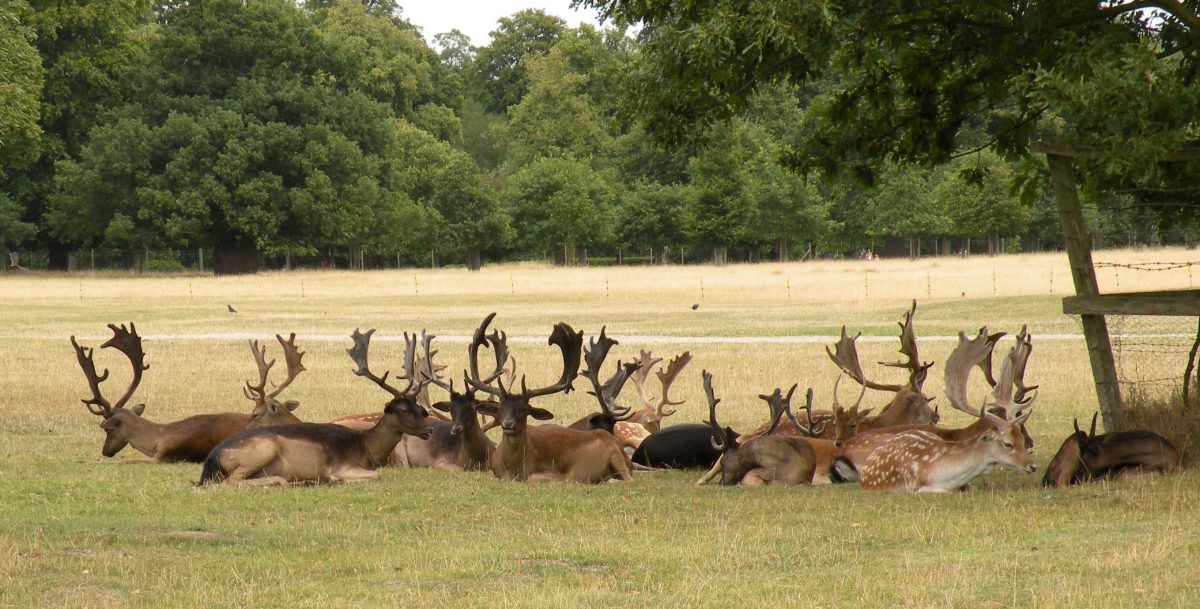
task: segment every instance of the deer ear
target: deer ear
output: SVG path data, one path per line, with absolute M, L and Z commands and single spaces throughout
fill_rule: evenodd
M 858 417 L 861 419 L 866 417 L 875 409 L 873 408 L 868 408 L 864 410 L 863 410 L 858 413 Z
M 446 401 L 440 401 L 431 405 L 433 408 L 443 412 L 450 412 L 450 403 Z
M 547 410 L 535 407 L 530 407 L 528 414 L 537 420 L 550 420 L 555 416 Z
M 143 414 L 145 408 L 145 404 L 138 404 L 130 409 L 135 415 L 140 416 Z
M 300 402 L 293 400 L 289 400 L 284 403 L 284 407 L 290 412 L 294 412 L 300 406 Z
M 494 402 L 486 401 L 484 402 L 478 402 L 475 407 L 476 411 L 484 414 L 494 416 L 498 415 L 498 405 Z

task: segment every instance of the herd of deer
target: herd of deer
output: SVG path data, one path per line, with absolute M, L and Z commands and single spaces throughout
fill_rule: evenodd
M 916 302 L 900 322 L 901 362 L 883 364 L 908 370 L 908 382 L 892 385 L 868 380 L 858 359 L 855 337 L 843 332 L 828 354 L 843 374 L 862 386 L 856 402 L 847 409 L 838 400 L 840 377 L 834 383 L 832 409 L 813 410 L 813 390 L 806 391 L 802 421 L 791 408 L 797 386 L 758 396 L 768 404 L 769 421 L 743 436 L 718 423 L 713 374 L 701 373 L 709 410 L 706 423 L 661 425 L 681 402 L 669 398 L 670 388 L 693 357 L 685 351 L 656 372 L 661 391 L 651 395 L 648 380 L 652 368 L 664 361 L 643 349 L 632 363 L 617 362 L 613 375 L 601 380 L 602 368 L 615 341 L 602 330 L 584 346 L 583 334 L 565 323 L 555 325 L 547 341 L 561 352 L 562 372 L 555 383 L 531 389 L 518 375 L 503 332 L 488 331 L 495 313 L 485 318 L 471 340 L 461 389 L 443 379 L 444 365 L 435 364 L 431 334 L 404 335 L 403 388 L 370 371 L 368 353 L 373 330 L 352 333 L 349 353 L 356 375 L 372 382 L 391 395 L 381 412 L 344 417 L 328 423 L 303 423 L 294 413 L 299 403 L 277 399 L 305 368 L 293 334 L 287 340 L 277 335 L 287 368 L 286 377 L 268 392 L 268 378 L 275 361 L 266 359 L 266 348 L 250 342 L 259 373 L 257 385 L 247 381 L 243 394 L 255 404 L 252 412 L 198 415 L 165 425 L 143 419 L 144 405 L 126 407 L 148 367 L 135 326 L 109 326 L 114 336 L 102 345 L 123 352 L 134 369 L 130 385 L 114 403 L 100 392 L 109 371 L 97 372 L 92 350 L 70 339 L 93 396 L 82 402 L 103 420 L 105 458 L 114 456 L 128 444 L 156 462 L 203 462 L 200 483 L 285 484 L 378 479 L 381 465 L 491 471 L 499 479 L 592 482 L 631 480 L 633 471 L 673 468 L 707 468 L 698 485 L 720 477 L 723 484 L 815 484 L 857 481 L 864 488 L 939 492 L 967 489 L 975 477 L 996 466 L 1024 473 L 1034 472 L 1033 442 L 1025 427 L 1038 393 L 1023 380 L 1033 340 L 1024 327 L 993 377 L 992 353 L 1004 333 L 989 334 L 984 327 L 971 339 L 962 333 L 944 368 L 945 392 L 951 406 L 976 419 L 970 426 L 956 429 L 939 427 L 940 414 L 922 388 L 932 363 L 920 361 L 913 325 Z M 1181 465 L 1178 451 L 1159 435 L 1146 431 L 1097 434 L 1095 417 L 1089 434 L 1076 427 L 1049 465 L 1042 483 L 1057 486 L 1176 470 Z M 528 420 L 549 421 L 554 413 L 531 402 L 572 390 L 581 367 L 601 410 L 569 425 L 530 425 Z M 895 395 L 877 415 L 860 408 L 867 389 L 886 391 Z M 968 393 L 968 380 L 976 367 L 992 390 L 974 406 Z M 631 379 L 645 408 L 638 410 L 618 404 L 619 394 Z M 480 370 L 480 348 L 489 350 L 494 364 Z M 432 403 L 430 384 L 445 391 L 449 399 Z M 502 430 L 498 445 L 486 433 L 494 426 Z

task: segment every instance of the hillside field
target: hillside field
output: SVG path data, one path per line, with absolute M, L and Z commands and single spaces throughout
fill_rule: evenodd
M 1078 321 L 1061 313 L 1061 298 L 1073 292 L 1064 253 L 993 257 L 712 266 L 557 268 L 534 264 L 488 266 L 477 274 L 458 269 L 349 272 L 300 271 L 217 278 L 208 275 L 0 274 L 0 586 L 0 607 L 301 607 L 432 606 L 447 609 L 486 606 L 557 607 L 1194 607 L 1200 605 L 1200 474 L 1192 470 L 1168 477 L 1050 491 L 1039 486 L 1041 472 L 1077 417 L 1090 417 L 1097 407 Z M 603 326 L 622 342 L 611 357 L 627 359 L 645 347 L 666 358 L 685 349 L 696 355 L 672 394 L 687 401 L 668 423 L 701 421 L 707 414 L 699 372 L 713 371 L 723 422 L 741 430 L 763 421 L 767 407 L 755 396 L 794 383 L 814 388 L 818 406 L 828 406 L 837 370 L 823 352 L 843 324 L 866 335 L 859 348 L 868 376 L 893 383 L 901 373 L 874 363 L 896 358 L 896 322 L 915 298 L 922 359 L 934 361 L 925 393 L 942 396 L 942 365 L 959 331 L 1016 331 L 1028 323 L 1035 344 L 1026 379 L 1042 388 L 1030 425 L 1040 471 L 1028 477 L 997 471 L 978 479 L 975 492 L 937 496 L 869 493 L 853 485 L 750 488 L 696 487 L 694 472 L 639 473 L 633 483 L 596 485 L 499 483 L 489 474 L 390 469 L 375 483 L 292 488 L 194 488 L 200 466 L 139 464 L 131 447 L 113 459 L 101 459 L 99 421 L 78 402 L 88 392 L 67 337 L 95 347 L 109 335 L 104 324 L 136 322 L 151 367 L 132 403 L 146 402 L 146 418 L 164 422 L 203 412 L 250 410 L 241 383 L 257 374 L 245 340 L 268 338 L 268 357 L 279 355 L 273 334 L 296 332 L 308 369 L 284 395 L 303 404 L 296 414 L 312 422 L 379 409 L 386 393 L 351 374 L 346 350 L 352 329 L 378 328 L 370 359 L 376 372 L 400 366 L 401 332 L 428 329 L 449 372 L 466 366 L 465 336 L 492 310 L 531 386 L 558 376 L 556 350 L 544 344 L 552 323 L 563 320 L 593 336 Z M 1099 276 L 1103 291 L 1196 287 L 1187 269 L 1150 274 L 1106 267 Z M 1193 261 L 1195 250 L 1097 251 L 1098 262 Z M 582 390 L 545 399 L 540 403 L 567 422 L 595 409 L 594 399 Z M 129 381 L 128 361 L 106 349 L 96 361 L 112 371 L 106 394 L 116 397 Z M 941 397 L 936 402 L 951 426 L 970 422 Z M 872 391 L 865 403 L 882 407 L 888 396 Z M 972 396 L 980 398 L 986 385 L 975 375 Z M 843 384 L 843 402 L 858 393 Z

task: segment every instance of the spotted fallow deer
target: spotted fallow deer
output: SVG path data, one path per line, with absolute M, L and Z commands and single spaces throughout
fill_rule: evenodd
M 302 363 L 305 352 L 300 352 L 295 344 L 296 333 L 291 333 L 286 342 L 281 335 L 275 335 L 282 348 L 287 368 L 287 377 L 270 392 L 265 391 L 269 373 L 277 360 L 265 361 L 266 347 L 260 347 L 257 340 L 250 340 L 249 344 L 259 372 L 259 383 L 253 386 L 248 380 L 243 391 L 245 396 L 255 403 L 247 429 L 302 422 L 293 412 L 300 406 L 299 402 L 292 400 L 281 402 L 277 398 L 295 379 L 300 373 L 306 370 Z
M 1034 388 L 1024 387 L 1021 377 L 1032 346 L 1028 336 L 1018 341 L 1004 361 L 989 404 L 986 396 L 978 410 L 971 406 L 966 394 L 971 369 L 987 360 L 995 343 L 983 329 L 970 341 L 960 332 L 959 344 L 947 361 L 945 375 L 946 395 L 953 407 L 980 419 L 983 430 L 976 435 L 957 441 L 946 440 L 933 431 L 913 430 L 894 434 L 868 456 L 857 470 L 863 488 L 878 490 L 902 490 L 924 492 L 943 492 L 968 488 L 970 481 L 996 464 L 1023 473 L 1031 473 L 1036 469 L 1021 426 L 1028 418 L 1037 395 L 1028 395 Z
M 684 400 L 674 401 L 669 398 L 669 390 L 674 381 L 691 360 L 693 355 L 686 351 L 672 359 L 665 371 L 660 366 L 656 373 L 660 383 L 660 394 L 656 397 L 652 397 L 647 393 L 646 380 L 650 371 L 657 364 L 662 362 L 662 358 L 654 358 L 651 351 L 641 350 L 637 362 L 639 366 L 630 378 L 633 382 L 645 407 L 633 413 L 629 420 L 617 422 L 614 426 L 614 433 L 622 447 L 636 450 L 647 437 L 660 429 L 662 420 L 676 413 L 676 409 L 665 410 L 665 406 L 677 406 L 683 404 Z
M 771 435 L 785 413 L 799 428 L 800 424 L 790 412 L 790 401 L 797 387 L 793 385 L 785 397 L 779 388 L 769 395 L 759 395 L 770 407 L 771 420 L 764 434 L 751 438 L 740 444 L 735 440 L 732 429 L 719 425 L 716 416 L 716 407 L 720 401 L 715 395 L 712 383 L 712 374 L 703 370 L 702 376 L 709 409 L 709 423 L 713 430 L 712 446 L 723 452 L 718 462 L 721 473 L 721 484 L 752 486 L 768 484 L 794 485 L 811 483 L 815 470 L 816 458 L 810 445 L 801 437 Z M 808 396 L 810 409 L 812 394 L 810 390 Z
M 992 427 L 988 420 L 978 417 L 972 408 L 970 414 L 977 419 L 970 425 L 962 428 L 945 428 L 927 424 L 911 424 L 880 428 L 859 433 L 850 433 L 844 430 L 838 430 L 844 440 L 838 448 L 839 458 L 855 466 L 861 465 L 870 454 L 895 434 L 908 431 L 928 431 L 947 441 L 961 441 L 975 438 Z M 988 351 L 989 355 L 977 365 L 993 390 L 997 383 L 992 374 L 992 362 L 991 353 L 996 343 L 1005 333 L 988 334 L 986 328 L 981 328 L 978 335 L 972 341 L 981 345 L 979 349 Z M 1014 384 L 1016 388 L 1016 400 L 1023 404 L 1026 394 L 1038 388 L 1024 385 L 1024 361 L 1014 372 Z M 1027 327 L 1023 327 L 1016 338 L 1024 351 L 1026 362 L 1033 349 Z M 857 474 L 851 469 L 837 468 L 836 481 L 857 481 Z M 1032 453 L 1035 444 L 1022 423 L 1019 427 L 1027 450 Z M 1004 410 L 991 406 L 992 415 L 1004 416 Z M 843 422 L 835 416 L 835 424 Z
M 93 397 L 82 400 L 91 413 L 104 418 L 100 425 L 106 435 L 102 450 L 103 457 L 113 457 L 129 444 L 154 462 L 202 462 L 215 445 L 244 429 L 251 420 L 251 414 L 231 413 L 200 414 L 167 424 L 155 423 L 142 417 L 146 405 L 142 404 L 126 408 L 126 405 L 140 384 L 144 370 L 148 370 L 141 340 L 133 323 L 127 327 L 108 324 L 114 335 L 100 347 L 117 349 L 128 358 L 132 366 L 132 379 L 124 394 L 113 404 L 102 395 L 101 385 L 109 376 L 108 370 L 97 374 L 93 349 L 81 347 L 73 335 L 70 340 L 90 388 Z
M 1131 431 L 1096 435 L 1097 413 L 1093 417 L 1089 433 L 1081 432 L 1076 419 L 1074 425 L 1075 431 L 1066 439 L 1050 463 L 1042 482 L 1044 486 L 1059 487 L 1101 480 L 1113 480 L 1176 471 L 1182 466 L 1179 452 L 1168 440 L 1151 431 Z
M 374 330 L 361 333 L 357 329 L 352 333 L 353 346 L 347 351 L 356 366 L 354 374 L 372 381 L 393 396 L 383 408 L 383 417 L 368 430 L 354 430 L 331 423 L 303 423 L 246 430 L 227 439 L 214 448 L 205 460 L 199 485 L 221 482 L 270 485 L 315 482 L 352 482 L 379 479 L 378 468 L 389 458 L 404 433 L 428 437 L 427 411 L 418 403 L 417 396 L 428 381 L 419 374 L 414 365 L 417 337 L 405 334 L 404 378 L 409 382 L 402 390 L 387 384 L 388 371 L 378 377 L 369 370 L 368 359 L 369 342 Z
M 610 433 L 600 430 L 583 431 L 554 426 L 528 426 L 528 419 L 547 420 L 554 418 L 550 411 L 530 405 L 531 400 L 543 396 L 570 391 L 580 368 L 582 336 L 565 323 L 556 324 L 549 338 L 549 344 L 557 346 L 562 353 L 563 369 L 558 381 L 545 387 L 529 389 L 522 376 L 520 392 L 498 380 L 504 365 L 503 354 L 508 351 L 503 334 L 496 332 L 487 336 L 487 328 L 494 317 L 493 313 L 485 318 L 475 333 L 468 351 L 470 372 L 467 381 L 475 390 L 496 397 L 500 403 L 479 405 L 479 410 L 496 416 L 503 433 L 501 441 L 492 455 L 490 466 L 495 476 L 502 479 L 539 481 L 554 480 L 596 483 L 615 479 L 631 480 L 631 463 Z M 488 343 L 497 357 L 496 370 L 486 377 L 481 376 L 478 363 L 478 348 Z M 487 378 L 497 379 L 496 387 L 487 382 Z

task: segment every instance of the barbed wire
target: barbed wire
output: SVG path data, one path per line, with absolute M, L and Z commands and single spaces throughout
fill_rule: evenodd
M 1131 263 L 1093 262 L 1094 268 L 1116 268 L 1140 271 L 1151 271 L 1151 272 L 1175 270 L 1195 266 L 1200 266 L 1200 261 L 1187 261 L 1183 262 L 1155 262 Z

